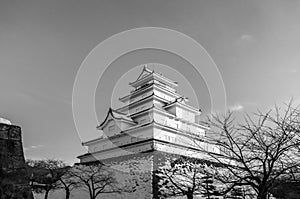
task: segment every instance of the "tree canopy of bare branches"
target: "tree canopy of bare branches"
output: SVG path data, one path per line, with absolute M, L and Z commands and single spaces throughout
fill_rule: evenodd
M 35 192 L 40 193 L 44 193 L 44 198 L 47 199 L 49 195 L 50 191 L 58 189 L 60 189 L 60 183 L 68 168 L 64 162 L 59 160 L 49 159 L 45 160 L 27 160 L 28 171 L 30 176 L 30 183 L 31 187 Z
M 100 194 L 111 193 L 120 193 L 121 191 L 115 178 L 113 172 L 108 169 L 105 165 L 99 162 L 95 163 L 90 163 L 85 165 L 83 164 L 79 165 L 75 165 L 72 169 L 71 174 L 70 172 L 70 177 L 77 181 L 83 189 L 84 190 L 88 192 L 90 199 L 96 199 Z
M 195 195 L 199 195 L 208 197 L 213 196 L 219 195 L 217 191 L 216 186 L 213 179 L 211 175 L 212 172 L 210 166 L 201 160 L 196 159 L 182 156 L 166 165 L 158 170 L 156 175 L 159 177 L 159 190 L 161 197 L 178 196 L 185 196 L 189 199 L 193 199 Z
M 207 141 L 220 147 L 220 153 L 207 152 L 212 160 L 223 166 L 217 169 L 218 179 L 228 186 L 225 192 L 237 186 L 250 186 L 256 194 L 258 199 L 265 199 L 272 189 L 276 187 L 281 181 L 294 181 L 299 180 L 300 156 L 300 117 L 299 106 L 293 106 L 291 102 L 285 105 L 283 109 L 277 106 L 266 113 L 259 111 L 252 116 L 246 115 L 242 123 L 236 123 L 233 113 L 230 112 L 224 116 L 214 115 L 208 119 L 208 123 L 211 127 L 211 135 Z

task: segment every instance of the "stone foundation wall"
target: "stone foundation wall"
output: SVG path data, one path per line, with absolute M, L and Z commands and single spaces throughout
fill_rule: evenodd
M 164 166 L 167 161 L 174 158 L 178 158 L 178 155 L 157 151 L 150 151 L 146 153 L 138 153 L 130 155 L 114 158 L 103 160 L 101 161 L 105 164 L 110 168 L 113 169 L 116 179 L 120 183 L 130 183 L 130 188 L 134 188 L 132 192 L 125 192 L 118 194 L 100 194 L 99 198 L 104 199 L 159 199 L 158 184 L 158 180 L 154 173 L 158 168 Z M 89 197 L 86 191 L 78 189 L 71 192 L 71 199 L 88 199 Z M 63 190 L 58 190 L 49 194 L 49 199 L 59 199 L 64 198 L 65 194 Z M 41 194 L 35 195 L 35 199 L 43 199 L 43 195 Z M 185 199 L 185 197 L 174 197 L 171 199 Z
M 126 184 L 130 184 L 130 189 L 132 189 L 132 193 L 125 193 L 111 195 L 107 195 L 102 198 L 107 199 L 137 199 L 153 199 L 152 188 L 152 184 L 153 178 L 152 174 L 153 166 L 153 153 L 139 153 L 131 155 L 110 159 L 102 161 L 112 169 L 113 169 L 118 182 Z
M 32 195 L 29 186 L 29 181 L 27 173 L 23 151 L 21 132 L 21 127 L 2 123 L 0 123 L 0 199 L 4 198 L 19 199 L 31 199 Z
M 145 153 L 138 153 L 121 157 L 104 160 L 103 163 L 113 169 L 116 176 L 118 182 L 123 183 L 130 183 L 134 189 L 132 193 L 110 194 L 102 195 L 102 199 L 156 199 L 160 198 L 158 190 L 158 180 L 155 175 L 155 171 L 161 167 L 165 165 L 168 160 L 178 157 L 178 155 L 156 151 L 152 151 Z

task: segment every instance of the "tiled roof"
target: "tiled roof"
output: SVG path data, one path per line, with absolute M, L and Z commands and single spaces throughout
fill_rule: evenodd
M 154 76 L 152 75 L 156 76 L 165 81 L 168 82 L 174 86 L 177 86 L 178 84 L 178 83 L 166 77 L 159 73 L 154 72 L 154 70 L 151 70 L 147 68 L 147 65 L 144 65 L 143 69 L 141 73 L 138 77 L 134 82 L 128 83 L 133 86 L 134 86 L 135 83 L 141 81 L 143 81 L 141 80 L 145 78 L 143 77 L 145 77 Z
M 173 101 L 165 105 L 163 108 L 166 108 L 172 106 L 174 104 L 179 103 L 177 104 L 182 105 L 187 108 L 194 111 L 195 113 L 195 111 L 202 112 L 201 109 L 199 109 L 197 110 L 196 108 L 189 105 L 185 103 L 185 99 L 182 95 L 181 97 L 177 98 Z
M 117 120 L 124 120 L 131 123 L 136 124 L 132 119 L 125 114 L 121 112 L 114 110 L 111 108 L 110 107 L 106 117 L 102 123 L 96 128 L 98 128 L 105 124 L 110 114 L 112 117 L 113 118 Z

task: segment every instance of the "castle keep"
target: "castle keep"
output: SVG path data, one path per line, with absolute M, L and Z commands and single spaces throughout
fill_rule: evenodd
M 208 127 L 203 125 L 199 122 L 200 110 L 187 104 L 187 98 L 176 92 L 178 83 L 144 66 L 140 74 L 137 79 L 129 84 L 133 89 L 129 94 L 118 99 L 125 105 L 115 110 L 109 107 L 106 118 L 97 128 L 104 132 L 99 138 L 85 142 L 83 145 L 88 147 L 88 153 L 78 157 L 81 163 L 85 163 L 100 160 L 118 170 L 128 172 L 141 177 L 140 181 L 138 191 L 130 195 L 120 196 L 106 196 L 106 198 L 157 198 L 157 183 L 153 175 L 153 171 L 163 165 L 165 161 L 180 155 L 202 159 L 208 159 L 203 150 L 215 151 L 217 154 L 220 150 L 216 147 L 204 142 Z

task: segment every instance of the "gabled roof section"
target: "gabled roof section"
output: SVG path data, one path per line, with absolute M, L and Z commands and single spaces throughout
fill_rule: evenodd
M 136 80 L 137 81 L 145 76 L 149 75 L 150 74 L 154 73 L 154 70 L 151 71 L 151 70 L 147 68 L 147 64 L 145 64 L 142 71 Z
M 123 122 L 129 123 L 135 125 L 136 123 L 129 117 L 125 114 L 118 111 L 114 110 L 111 108 L 110 107 L 106 117 L 102 123 L 98 126 L 97 125 L 97 129 L 102 129 L 102 127 L 106 125 L 107 122 L 111 119 L 117 120 Z
M 178 83 L 174 81 L 169 79 L 161 74 L 154 72 L 154 70 L 151 70 L 147 68 L 147 65 L 144 65 L 144 67 L 141 73 L 137 79 L 136 81 L 130 83 L 128 84 L 136 88 L 144 85 L 148 82 L 152 80 L 156 80 L 162 83 L 171 87 L 177 87 L 178 85 Z
M 171 102 L 166 105 L 165 104 L 165 108 L 170 106 L 176 103 L 181 103 L 185 104 L 185 101 L 188 99 L 182 96 L 175 99 L 175 100 Z
M 180 97 L 178 98 L 177 98 L 172 102 L 169 103 L 162 108 L 168 108 L 177 104 L 178 105 L 191 111 L 196 113 L 200 113 L 202 112 L 199 108 L 199 110 L 194 107 L 191 106 L 185 103 L 185 100 L 188 98 Z
M 166 88 L 159 84 L 153 83 L 149 83 L 148 85 L 144 86 L 141 88 L 131 91 L 131 93 L 125 96 L 119 98 L 119 102 L 120 101 L 124 103 L 130 100 L 135 98 L 135 97 L 140 95 L 150 90 L 159 89 L 159 90 L 175 97 L 176 98 L 178 98 L 182 96 L 176 92 L 171 91 L 170 89 L 166 89 Z

